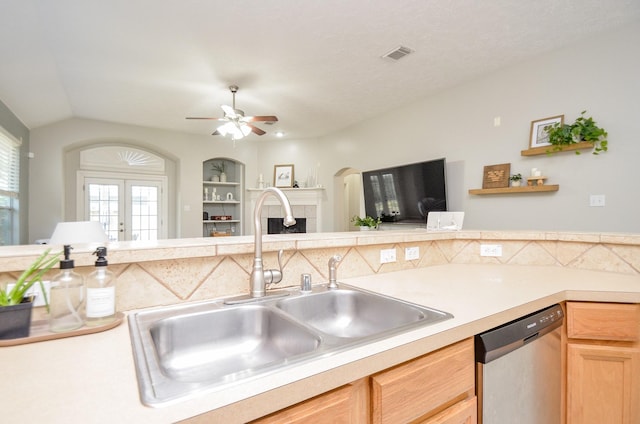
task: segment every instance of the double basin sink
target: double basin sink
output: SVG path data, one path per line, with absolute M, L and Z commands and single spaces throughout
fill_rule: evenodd
M 313 291 L 306 293 L 296 290 L 286 291 L 286 297 L 264 299 L 236 305 L 225 305 L 224 299 L 185 305 L 177 305 L 138 312 L 129 316 L 129 324 L 138 381 L 142 402 L 150 406 L 158 406 L 185 399 L 202 392 L 218 389 L 337 352 L 451 318 L 451 314 L 342 284 L 339 289 L 328 289 L 326 285 L 314 286 Z

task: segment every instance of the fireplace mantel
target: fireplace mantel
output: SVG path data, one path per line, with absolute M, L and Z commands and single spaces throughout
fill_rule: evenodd
M 294 212 L 294 217 L 302 217 L 307 218 L 307 232 L 320 232 L 322 221 L 322 202 L 325 195 L 325 188 L 280 188 L 288 198 Z M 255 209 L 255 205 L 259 196 L 263 191 L 262 189 L 252 188 L 247 189 L 251 205 L 251 214 Z M 283 216 L 268 212 L 270 208 L 263 208 L 262 214 L 263 224 L 263 232 L 266 231 L 266 218 Z M 265 199 L 264 206 L 273 206 L 280 207 L 280 202 L 275 196 L 269 196 Z M 310 216 L 300 211 L 309 210 L 305 207 L 315 207 L 314 213 Z M 312 222 L 315 221 L 315 226 Z

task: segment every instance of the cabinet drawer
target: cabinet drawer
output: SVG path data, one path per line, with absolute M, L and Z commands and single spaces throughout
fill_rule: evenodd
M 567 302 L 567 334 L 569 338 L 620 341 L 638 341 L 640 337 L 640 304 L 599 303 L 579 302 Z
M 320 424 L 349 423 L 359 424 L 368 422 L 368 379 L 365 378 L 323 394 L 267 416 L 251 422 L 251 424 Z
M 425 415 L 459 399 L 463 399 L 473 396 L 475 387 L 474 348 L 473 339 L 468 339 L 429 354 L 391 369 L 372 376 L 371 383 L 372 405 L 372 423 L 394 423 L 414 421 Z

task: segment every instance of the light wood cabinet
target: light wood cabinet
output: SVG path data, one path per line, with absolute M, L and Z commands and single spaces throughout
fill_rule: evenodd
M 254 424 L 332 424 L 336 423 L 353 424 L 362 424 L 368 422 L 369 399 L 368 392 L 368 377 L 315 397 L 252 422 Z
M 423 421 L 419 421 L 418 424 L 477 424 L 477 399 L 474 395 L 474 397 L 462 401 Z
M 467 421 L 430 421 L 425 419 L 475 397 L 475 383 L 474 350 L 473 339 L 468 339 L 372 376 L 371 387 L 372 418 L 371 422 L 377 424 L 407 422 L 419 420 L 423 422 L 447 422 L 463 423 Z M 474 414 L 472 423 L 476 423 Z
M 475 395 L 475 364 L 473 339 L 467 339 L 361 380 L 315 397 L 252 422 L 254 424 L 289 424 L 350 423 L 354 424 L 375 423 L 405 423 L 410 422 L 428 424 L 477 424 L 477 401 Z
M 576 302 L 567 302 L 567 309 L 567 401 L 567 424 L 599 424 L 603 423 L 618 424 L 636 424 L 640 422 L 640 304 L 628 304 Z

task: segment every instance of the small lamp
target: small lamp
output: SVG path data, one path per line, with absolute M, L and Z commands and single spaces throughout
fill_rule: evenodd
M 100 222 L 96 221 L 80 221 L 76 222 L 61 222 L 57 224 L 49 242 L 49 244 L 64 244 L 95 243 L 104 243 L 108 241 L 108 238 Z

